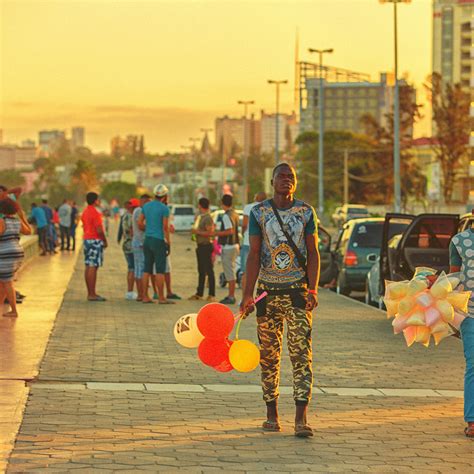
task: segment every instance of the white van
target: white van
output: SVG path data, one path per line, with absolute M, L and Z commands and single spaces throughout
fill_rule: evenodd
M 174 227 L 175 231 L 191 231 L 195 218 L 195 212 L 194 207 L 190 204 L 174 204 L 170 206 L 170 222 Z

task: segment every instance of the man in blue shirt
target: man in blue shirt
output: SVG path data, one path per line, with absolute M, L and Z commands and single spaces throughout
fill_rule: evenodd
M 299 437 L 313 436 L 313 432 L 307 421 L 307 407 L 311 398 L 313 381 L 312 368 L 312 311 L 317 305 L 317 292 L 319 276 L 319 259 L 317 229 L 317 220 L 314 209 L 303 201 L 294 198 L 297 182 L 294 167 L 282 162 L 274 168 L 272 183 L 274 190 L 273 198 L 257 204 L 250 210 L 249 225 L 250 249 L 246 269 L 247 277 L 241 308 L 247 314 L 253 310 L 253 292 L 258 279 L 257 294 L 267 292 L 267 296 L 257 304 L 257 323 L 261 352 L 261 377 L 264 400 L 267 406 L 267 419 L 263 424 L 263 429 L 269 431 L 280 431 L 277 403 L 279 392 L 280 370 L 284 324 L 286 320 L 288 349 L 293 368 L 293 395 L 296 407 L 295 422 L 295 435 Z
M 38 207 L 36 203 L 32 203 L 31 208 L 31 214 L 36 224 L 38 234 L 39 242 L 40 247 L 42 251 L 40 255 L 45 256 L 48 252 L 47 240 L 48 224 L 46 215 L 45 211 L 42 207 Z
M 50 253 L 56 253 L 55 247 L 56 239 L 56 235 L 55 228 L 53 220 L 53 210 L 49 207 L 47 199 L 43 199 L 41 206 L 44 210 L 47 222 L 46 240 L 47 244 L 47 248 Z
M 144 249 L 144 255 L 145 261 L 143 283 L 143 303 L 152 303 L 153 301 L 148 294 L 148 285 L 151 277 L 153 277 L 153 272 L 154 266 L 156 271 L 155 278 L 160 304 L 172 304 L 175 303 L 166 299 L 164 293 L 164 288 L 166 268 L 166 258 L 170 248 L 169 216 L 170 212 L 168 207 L 159 200 L 169 192 L 165 185 L 160 184 L 154 187 L 155 199 L 146 203 L 142 208 L 142 212 L 138 219 L 138 227 L 145 232 Z

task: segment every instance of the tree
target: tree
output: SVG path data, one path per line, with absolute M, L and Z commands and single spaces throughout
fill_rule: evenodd
M 418 164 L 413 158 L 409 151 L 412 145 L 414 124 L 421 118 L 421 105 L 417 103 L 413 87 L 409 85 L 400 85 L 400 152 L 402 205 L 405 209 L 410 196 L 420 200 L 426 186 L 426 180 L 422 174 Z M 384 123 L 380 123 L 376 118 L 369 114 L 364 115 L 361 119 L 366 134 L 372 141 L 374 148 L 378 149 L 376 164 L 379 171 L 384 171 L 384 178 L 378 182 L 377 190 L 384 194 L 384 203 L 393 202 L 394 184 L 393 159 L 394 139 L 394 115 L 392 111 L 385 115 Z
M 77 200 L 83 199 L 84 195 L 88 192 L 93 190 L 97 188 L 98 184 L 95 167 L 92 163 L 81 160 L 76 161 L 76 167 L 72 173 L 72 177 L 71 184 L 75 195 Z
M 102 188 L 101 195 L 105 200 L 109 202 L 115 199 L 120 203 L 123 203 L 136 196 L 137 190 L 136 185 L 134 184 L 118 181 L 114 182 L 106 183 Z
M 432 106 L 432 115 L 435 127 L 435 132 L 434 136 L 436 140 L 435 151 L 442 170 L 443 180 L 443 195 L 446 203 L 451 203 L 454 186 L 458 176 L 461 172 L 462 162 L 468 156 L 469 138 L 471 127 L 469 119 L 470 97 L 468 93 L 463 90 L 460 84 L 444 83 L 440 74 L 435 73 L 430 76 L 425 84 Z
M 0 184 L 8 188 L 12 188 L 22 186 L 25 184 L 25 179 L 19 171 L 12 169 L 0 170 Z

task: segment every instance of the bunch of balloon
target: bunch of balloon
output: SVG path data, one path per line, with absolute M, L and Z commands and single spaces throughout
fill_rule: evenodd
M 204 306 L 199 312 L 197 318 L 197 325 L 199 330 L 204 337 L 200 343 L 198 349 L 198 357 L 204 364 L 211 367 L 220 372 L 228 372 L 234 369 L 229 360 L 229 351 L 233 342 L 228 338 L 234 327 L 234 316 L 229 307 L 219 303 L 211 303 Z
M 444 339 L 449 336 L 458 334 L 461 323 L 465 319 L 471 292 L 456 289 L 461 286 L 459 274 L 446 275 L 443 271 L 438 277 L 435 269 L 424 267 L 417 267 L 413 279 L 409 281 L 394 282 L 386 281 L 386 290 L 384 298 L 388 318 L 394 318 L 392 324 L 395 335 L 403 332 L 406 342 L 409 347 L 417 341 L 428 348 L 432 336 L 437 346 Z

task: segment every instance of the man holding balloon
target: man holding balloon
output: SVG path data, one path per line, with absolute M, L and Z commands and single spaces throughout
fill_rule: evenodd
M 314 209 L 303 201 L 293 198 L 298 184 L 294 168 L 283 162 L 274 168 L 272 182 L 274 193 L 273 198 L 258 204 L 252 209 L 249 218 L 250 249 L 246 269 L 247 280 L 240 309 L 248 315 L 254 310 L 254 289 L 257 284 L 257 295 L 266 292 L 268 296 L 256 304 L 258 332 L 261 349 L 261 374 L 263 397 L 267 407 L 267 418 L 262 426 L 265 431 L 281 431 L 277 403 L 279 394 L 280 368 L 284 322 L 286 321 L 289 354 L 293 368 L 293 389 L 296 408 L 295 423 L 295 436 L 308 437 L 314 435 L 307 421 L 307 408 L 311 397 L 313 380 L 312 367 L 312 310 L 318 305 L 319 256 L 317 230 L 317 219 Z

